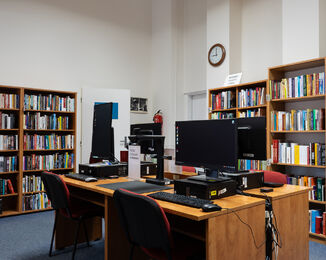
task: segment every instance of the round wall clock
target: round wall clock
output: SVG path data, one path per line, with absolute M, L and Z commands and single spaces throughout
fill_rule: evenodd
M 218 44 L 213 45 L 210 49 L 208 53 L 208 59 L 209 63 L 213 66 L 217 66 L 223 63 L 223 62 L 225 58 L 226 52 L 224 47 L 222 44 L 216 43 Z

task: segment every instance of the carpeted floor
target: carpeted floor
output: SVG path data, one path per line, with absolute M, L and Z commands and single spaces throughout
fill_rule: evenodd
M 0 260 L 37 260 L 50 259 L 54 260 L 71 259 L 72 248 L 67 248 L 60 251 L 55 251 L 55 257 L 48 257 L 49 246 L 51 238 L 51 234 L 53 226 L 54 216 L 54 211 L 46 212 L 4 218 L 0 218 Z M 104 240 L 92 242 L 92 246 L 88 248 L 85 244 L 81 244 L 78 248 L 75 259 L 79 260 L 86 259 L 90 259 L 95 260 L 104 258 Z M 326 246 L 318 243 L 310 242 L 310 260 L 321 260 L 326 258 Z

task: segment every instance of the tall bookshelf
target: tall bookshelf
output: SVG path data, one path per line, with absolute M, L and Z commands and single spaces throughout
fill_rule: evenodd
M 249 117 L 266 116 L 267 102 L 266 103 L 267 80 L 258 81 L 241 84 L 225 87 L 214 88 L 209 90 L 209 111 L 208 118 L 211 119 L 239 118 L 244 117 Z M 266 168 L 266 162 L 246 160 L 242 160 L 239 163 L 239 169 L 262 169 Z
M 316 143 L 325 144 L 325 122 L 322 120 L 314 125 L 313 121 L 319 119 L 324 112 L 326 99 L 325 89 L 319 88 L 319 80 L 323 72 L 325 76 L 325 57 L 311 60 L 268 68 L 268 78 L 267 99 L 270 100 L 267 104 L 267 155 L 271 162 L 269 169 L 295 176 L 308 176 L 325 178 L 326 170 L 325 162 L 312 163 L 310 153 L 311 148 L 310 143 Z M 303 147 L 303 153 L 306 145 L 309 155 L 298 163 L 298 159 L 289 158 L 288 154 L 284 154 L 284 158 L 277 158 L 276 151 L 271 149 L 279 146 L 279 143 L 289 143 L 286 146 L 297 144 Z M 320 209 L 325 212 L 325 201 L 310 200 L 310 209 Z M 310 233 L 311 240 L 326 244 L 326 236 L 321 234 L 316 234 Z M 306 118 L 307 123 L 302 123 L 301 114 L 303 119 Z M 284 151 L 291 148 L 284 148 Z M 317 112 L 310 112 L 313 110 Z
M 75 172 L 76 166 L 76 112 L 77 104 L 76 93 L 72 92 L 27 88 L 4 86 L 0 87 L 0 113 L 14 116 L 14 124 L 8 129 L 0 129 L 0 135 L 17 135 L 17 146 L 12 149 L 0 149 L 0 157 L 16 156 L 16 168 L 6 169 L 0 172 L 0 179 L 10 179 L 14 190 L 13 193 L 8 190 L 9 194 L 1 195 L 3 212 L 0 217 L 47 210 L 51 208 L 46 207 L 45 199 L 46 197 L 40 179 L 40 172 L 47 170 L 62 174 L 70 172 Z M 13 94 L 17 95 L 17 106 L 12 108 L 2 107 L 3 101 L 1 94 Z

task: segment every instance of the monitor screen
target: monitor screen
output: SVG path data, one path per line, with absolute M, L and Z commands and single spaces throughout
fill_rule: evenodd
M 161 135 L 162 133 L 162 125 L 159 123 L 147 123 L 145 124 L 133 124 L 131 125 L 130 134 L 133 135 Z M 155 147 L 155 141 L 153 140 L 144 140 L 140 142 L 141 149 L 141 153 L 146 154 L 156 154 Z
M 212 169 L 236 171 L 237 167 L 237 121 L 234 119 L 225 119 L 221 120 L 211 120 L 189 121 L 177 121 L 175 126 L 176 164 L 179 165 L 184 165 L 202 167 Z
M 239 159 L 263 160 L 266 160 L 266 117 L 253 117 L 251 118 L 241 118 L 237 119 L 238 121 L 238 155 Z

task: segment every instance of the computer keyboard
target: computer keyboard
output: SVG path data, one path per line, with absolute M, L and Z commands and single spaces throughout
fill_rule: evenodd
M 187 206 L 197 208 L 203 208 L 201 207 L 205 204 L 213 203 L 209 200 L 191 197 L 183 195 L 170 193 L 164 192 L 155 192 L 157 193 L 152 193 L 148 195 L 150 197 L 156 199 L 170 202 Z
M 83 174 L 69 173 L 70 174 L 65 174 L 65 178 L 66 177 L 82 181 L 89 182 L 97 181 L 97 178 L 87 175 Z

